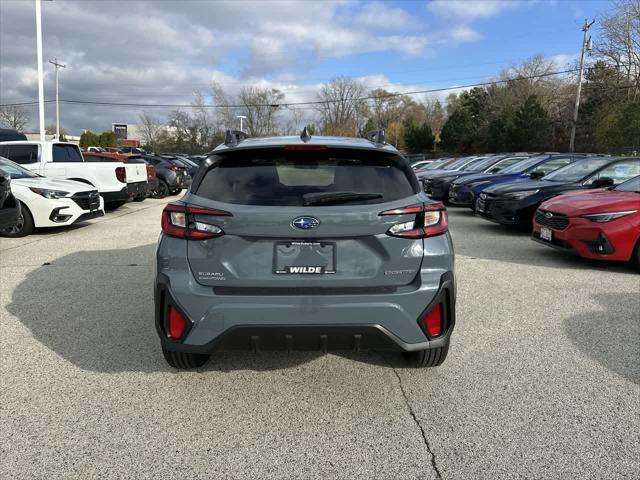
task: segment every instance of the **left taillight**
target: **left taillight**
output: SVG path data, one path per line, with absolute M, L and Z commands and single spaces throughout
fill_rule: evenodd
M 204 208 L 178 204 L 167 204 L 164 209 L 162 215 L 162 230 L 166 235 L 191 240 L 202 240 L 217 237 L 224 235 L 224 231 L 218 226 L 202 221 L 204 219 L 197 220 L 196 215 L 201 216 L 212 217 L 231 216 L 231 213 L 221 210 Z
M 413 239 L 431 237 L 443 234 L 448 231 L 448 220 L 445 206 L 441 203 L 432 203 L 428 204 L 418 204 L 391 210 L 387 210 L 380 213 L 381 216 L 392 215 L 406 215 L 415 214 L 415 218 L 409 221 L 396 224 L 391 227 L 386 233 L 391 236 Z
M 126 183 L 127 181 L 126 171 L 125 167 L 116 167 L 115 173 L 117 180 L 121 182 L 122 183 Z

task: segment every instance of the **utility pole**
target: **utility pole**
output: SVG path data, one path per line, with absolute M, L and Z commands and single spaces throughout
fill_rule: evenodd
M 580 101 L 581 89 L 583 77 L 585 50 L 592 50 L 591 37 L 587 38 L 587 33 L 592 25 L 595 23 L 595 19 L 588 23 L 586 19 L 582 29 L 583 33 L 580 64 L 580 68 L 577 91 L 576 95 L 570 139 L 569 150 L 572 154 L 574 152 L 576 127 L 577 123 Z
M 40 142 L 45 140 L 44 109 L 43 61 L 42 46 L 42 32 L 41 9 L 41 0 L 35 0 L 36 18 L 36 32 L 37 54 L 38 86 L 39 112 L 39 126 Z
M 60 140 L 60 125 L 59 102 L 59 85 L 58 81 L 59 77 L 59 68 L 66 68 L 66 65 L 60 64 L 56 57 L 53 61 L 49 60 L 49 62 L 55 66 L 55 80 L 56 88 L 55 86 L 56 104 L 56 140 Z

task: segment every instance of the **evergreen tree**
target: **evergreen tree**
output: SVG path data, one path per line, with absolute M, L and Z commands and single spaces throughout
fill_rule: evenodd
M 523 105 L 516 111 L 513 122 L 509 130 L 509 142 L 512 150 L 517 151 L 542 151 L 546 149 L 549 140 L 551 128 L 551 123 L 548 115 L 540 103 L 535 95 L 530 95 L 525 101 Z

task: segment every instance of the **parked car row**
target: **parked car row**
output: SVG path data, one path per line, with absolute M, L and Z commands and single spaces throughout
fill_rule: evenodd
M 545 245 L 584 257 L 601 260 L 630 261 L 640 268 L 640 158 L 607 156 L 581 153 L 573 154 L 544 153 L 540 154 L 509 154 L 474 156 L 455 159 L 436 160 L 430 165 L 415 172 L 425 191 L 431 198 L 444 201 L 452 205 L 472 208 L 477 216 L 507 226 L 514 226 L 532 231 L 532 239 Z
M 103 215 L 105 211 L 118 208 L 128 201 L 142 201 L 148 197 L 162 198 L 168 195 L 175 195 L 189 186 L 197 168 L 178 159 L 152 155 L 123 155 L 118 153 L 90 151 L 83 154 L 77 145 L 63 142 L 15 140 L 0 142 L 0 236 L 21 237 L 31 234 L 35 228 L 66 226 Z

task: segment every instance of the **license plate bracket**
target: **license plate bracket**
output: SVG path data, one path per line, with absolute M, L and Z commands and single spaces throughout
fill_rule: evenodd
M 273 263 L 273 274 L 304 274 L 311 275 L 332 274 L 336 273 L 336 247 L 335 242 L 328 242 L 311 240 L 280 241 L 274 244 Z

